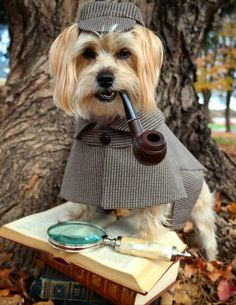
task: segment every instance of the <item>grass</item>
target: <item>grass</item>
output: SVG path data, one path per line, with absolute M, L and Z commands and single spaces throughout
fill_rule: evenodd
M 235 162 L 236 162 L 236 133 L 217 132 L 213 131 L 212 134 L 213 139 L 214 139 L 219 146 L 220 147 L 229 155 L 230 155 Z
M 225 131 L 225 126 L 223 124 L 209 123 L 208 126 L 212 131 Z M 232 125 L 231 127 L 231 131 L 234 132 L 236 132 L 236 125 Z
M 224 133 L 221 135 L 220 133 L 214 132 L 213 131 L 212 136 L 219 145 L 228 145 L 234 147 L 236 150 L 236 134 L 230 134 L 230 133 L 228 134 Z

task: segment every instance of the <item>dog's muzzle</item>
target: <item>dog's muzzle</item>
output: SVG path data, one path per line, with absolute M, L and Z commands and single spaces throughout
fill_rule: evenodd
M 112 72 L 108 71 L 102 71 L 97 75 L 96 79 L 98 84 L 101 89 L 95 94 L 96 98 L 103 102 L 111 102 L 116 96 L 116 92 L 112 90 L 112 86 L 114 82 L 115 78 Z

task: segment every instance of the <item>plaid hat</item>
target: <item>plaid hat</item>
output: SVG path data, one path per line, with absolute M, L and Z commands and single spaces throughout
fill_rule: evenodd
M 133 28 L 136 23 L 144 25 L 144 21 L 138 8 L 132 3 L 127 2 L 119 3 L 107 3 L 103 1 L 97 1 L 92 3 L 84 5 L 81 10 L 79 22 L 79 29 L 86 31 L 91 31 L 96 33 L 100 33 L 109 32 L 111 29 L 115 32 L 121 32 L 128 31 Z

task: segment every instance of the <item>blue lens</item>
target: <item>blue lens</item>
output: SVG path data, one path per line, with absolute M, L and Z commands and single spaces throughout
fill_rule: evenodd
M 89 245 L 100 242 L 104 238 L 102 238 L 105 234 L 104 229 L 96 225 L 85 222 L 71 221 L 59 223 L 50 227 L 47 231 L 49 238 L 61 244 L 66 245 L 84 246 Z

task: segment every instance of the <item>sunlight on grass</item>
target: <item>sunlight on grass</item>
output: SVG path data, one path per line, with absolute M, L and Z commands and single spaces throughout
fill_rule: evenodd
M 217 134 L 216 136 L 213 132 L 213 135 L 212 135 L 216 142 L 219 144 L 227 145 L 235 147 L 236 150 L 236 134 L 234 137 L 230 137 L 220 136 Z
M 210 123 L 209 122 L 208 127 L 214 131 L 220 131 L 224 132 L 225 130 L 225 126 L 222 124 Z M 236 132 L 236 125 L 232 125 L 231 127 L 231 131 L 234 132 Z
M 235 160 L 236 160 L 236 133 L 215 132 L 214 132 L 212 132 L 212 137 L 221 148 Z

